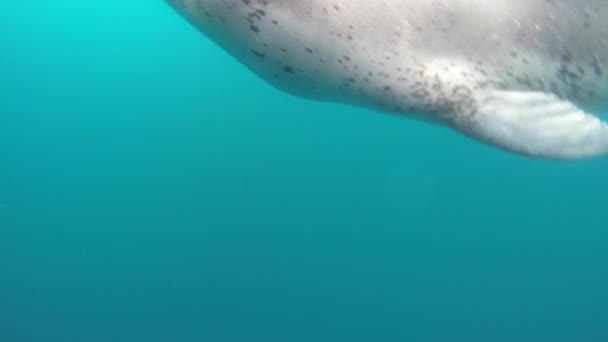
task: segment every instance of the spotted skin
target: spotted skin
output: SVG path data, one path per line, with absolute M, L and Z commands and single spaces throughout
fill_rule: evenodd
M 393 114 L 417 118 L 466 130 L 468 123 L 474 121 L 479 107 L 477 93 L 486 89 L 543 92 L 568 101 L 590 113 L 599 114 L 601 106 L 608 104 L 608 2 L 603 0 L 351 0 L 166 0 L 203 32 L 259 76 L 279 88 L 300 97 L 351 104 Z

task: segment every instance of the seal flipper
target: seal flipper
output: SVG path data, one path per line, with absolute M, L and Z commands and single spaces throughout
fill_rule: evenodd
M 579 108 L 575 105 L 554 95 L 540 92 L 508 91 L 492 90 L 494 91 L 484 91 L 474 94 L 477 106 L 468 113 L 460 113 L 454 124 L 454 128 L 463 133 L 476 139 L 503 149 L 533 157 L 568 160 L 595 157 L 608 154 L 608 124 Z

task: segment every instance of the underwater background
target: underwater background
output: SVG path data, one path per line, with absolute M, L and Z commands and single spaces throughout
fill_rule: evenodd
M 340 105 L 306 101 L 282 93 L 264 83 L 195 30 L 161 1 L 7 0 L 0 7 L 0 342 L 273 341 L 468 341 L 608 341 L 608 159 L 565 163 L 531 160 L 488 148 L 443 128 Z

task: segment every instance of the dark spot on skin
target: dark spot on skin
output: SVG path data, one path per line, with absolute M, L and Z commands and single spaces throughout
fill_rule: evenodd
M 253 23 L 255 18 L 257 21 L 261 21 L 261 19 L 259 15 L 257 13 L 253 12 L 254 13 L 249 13 L 247 20 L 251 23 Z
M 596 75 L 596 76 L 600 77 L 604 74 L 601 63 L 598 56 L 594 56 L 594 59 L 592 63 L 592 67 Z
M 265 55 L 261 52 L 257 51 L 253 49 L 250 49 L 251 52 L 258 57 L 264 59 Z
M 585 76 L 586 73 L 585 68 L 584 70 L 581 66 L 580 68 L 579 66 L 578 71 L 581 76 Z

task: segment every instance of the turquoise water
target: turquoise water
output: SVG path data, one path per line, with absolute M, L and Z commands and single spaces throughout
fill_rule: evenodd
M 340 105 L 317 103 L 290 97 L 265 84 L 190 27 L 161 1 L 106 1 L 38 0 L 4 2 L 0 14 L 0 342 L 273 341 L 468 341 L 608 341 L 608 163 L 606 159 L 567 164 L 529 160 L 490 149 L 441 128 Z

